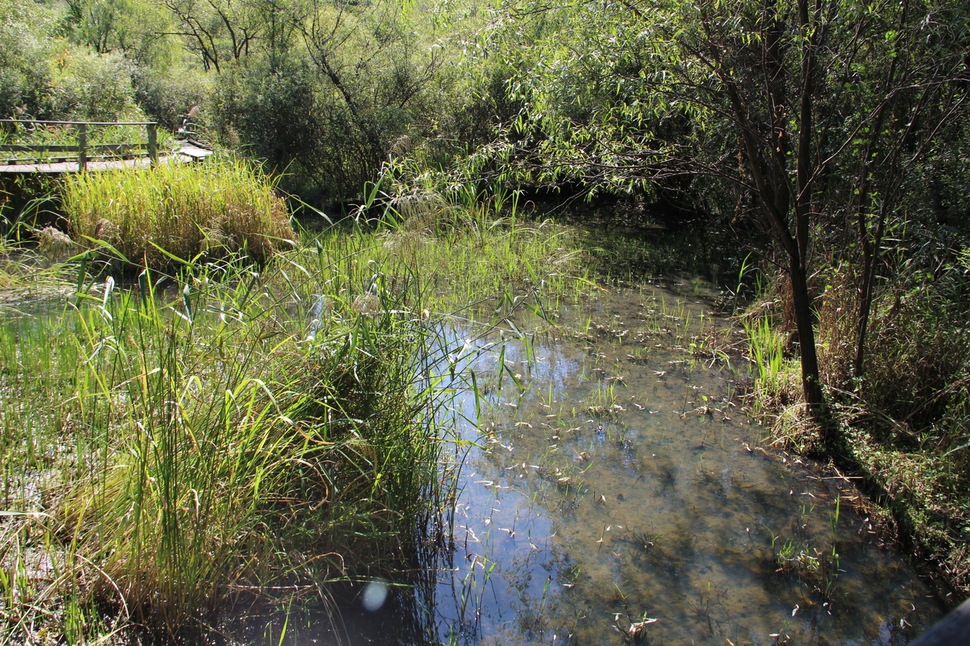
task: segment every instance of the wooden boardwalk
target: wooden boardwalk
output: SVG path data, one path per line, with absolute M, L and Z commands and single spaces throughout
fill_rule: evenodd
M 101 171 L 128 168 L 147 168 L 160 162 L 173 161 L 194 161 L 202 159 L 212 154 L 211 150 L 192 140 L 180 140 L 174 150 L 162 153 L 157 147 L 157 122 L 85 122 L 0 119 L 0 128 L 16 130 L 22 128 L 60 132 L 74 132 L 74 144 L 64 142 L 51 144 L 37 143 L 6 143 L 0 139 L 0 153 L 11 155 L 5 159 L 0 158 L 0 174 L 60 174 L 87 171 Z M 145 128 L 146 140 L 117 143 L 89 143 L 89 130 L 111 128 L 117 126 Z
M 42 162 L 6 164 L 0 164 L 0 174 L 29 174 L 33 173 L 54 174 L 76 173 L 80 171 L 80 164 L 77 160 L 46 163 Z M 133 158 L 104 160 L 90 160 L 85 163 L 85 171 L 94 171 L 117 170 L 127 168 L 150 168 L 153 164 L 153 160 L 148 157 L 137 157 Z M 159 156 L 158 163 L 165 163 L 169 161 L 188 162 L 201 160 L 211 155 L 213 151 L 191 142 L 183 142 L 180 146 L 170 153 Z

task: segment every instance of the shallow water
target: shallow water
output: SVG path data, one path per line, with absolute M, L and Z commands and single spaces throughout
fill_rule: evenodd
M 531 342 L 478 340 L 482 352 L 471 363 L 486 393 L 480 427 L 462 424 L 462 436 L 479 444 L 465 455 L 454 523 L 455 551 L 447 556 L 431 592 L 417 600 L 427 614 L 415 613 L 407 590 L 393 589 L 385 609 L 357 615 L 352 600 L 344 610 L 341 634 L 327 637 L 346 643 L 456 643 L 691 644 L 906 644 L 945 612 L 905 555 L 883 545 L 858 496 L 846 482 L 760 446 L 766 432 L 736 404 L 741 367 L 689 352 L 691 339 L 714 333 L 719 324 L 703 299 L 690 296 L 691 286 L 680 285 L 680 294 L 658 288 L 618 291 L 562 313 L 561 325 L 531 337 Z M 475 400 L 468 394 L 456 400 L 460 414 L 475 418 Z
M 470 338 L 457 372 L 475 372 L 482 399 L 460 390 L 454 404 L 459 434 L 471 444 L 462 449 L 459 491 L 454 507 L 453 549 L 438 553 L 438 569 L 414 576 L 427 585 L 338 591 L 326 612 L 264 621 L 250 616 L 235 618 L 252 628 L 251 643 L 275 643 L 286 620 L 286 643 L 627 644 L 907 644 L 945 611 L 905 555 L 884 546 L 857 495 L 847 483 L 763 446 L 765 432 L 738 404 L 745 367 L 696 350 L 725 323 L 712 315 L 703 289 L 685 283 L 662 289 L 618 290 L 558 313 L 524 341 L 509 334 Z M 467 327 L 453 334 L 473 336 Z

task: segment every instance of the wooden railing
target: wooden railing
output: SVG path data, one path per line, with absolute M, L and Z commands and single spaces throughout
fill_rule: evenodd
M 147 157 L 154 166 L 158 161 L 157 122 L 97 122 L 0 119 L 0 128 L 10 128 L 4 124 L 10 124 L 15 128 L 20 124 L 33 128 L 63 127 L 75 129 L 74 144 L 29 144 L 25 143 L 9 144 L 0 144 L 0 164 L 49 164 L 61 162 L 76 162 L 80 171 L 86 170 L 88 162 L 139 157 Z M 148 136 L 145 141 L 111 143 L 88 143 L 93 129 L 119 126 L 136 127 L 144 127 Z M 16 159 L 5 159 L 3 153 L 19 153 Z

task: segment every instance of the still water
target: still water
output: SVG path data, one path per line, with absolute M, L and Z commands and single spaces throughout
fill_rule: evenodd
M 491 335 L 467 341 L 465 371 L 475 371 L 480 398 L 464 391 L 455 400 L 458 415 L 461 436 L 473 444 L 461 450 L 460 482 L 454 510 L 453 543 L 423 592 L 391 587 L 379 611 L 359 609 L 375 590 L 357 589 L 340 609 L 339 629 L 303 628 L 290 633 L 295 643 L 600 644 L 906 644 L 945 612 L 906 556 L 885 545 L 862 500 L 847 481 L 767 446 L 765 429 L 744 411 L 742 391 L 748 368 L 738 359 L 712 353 L 703 338 L 721 338 L 723 321 L 714 317 L 703 293 L 686 283 L 604 293 L 580 306 L 565 308 L 525 340 Z
M 743 393 L 750 369 L 741 357 L 711 350 L 724 346 L 726 321 L 713 315 L 705 288 L 687 282 L 601 292 L 581 304 L 548 313 L 546 320 L 517 321 L 518 329 L 480 333 L 474 325 L 455 325 L 448 334 L 456 350 L 452 416 L 459 438 L 452 466 L 459 466 L 457 494 L 434 562 L 402 584 L 359 586 L 336 592 L 325 612 L 262 622 L 251 617 L 229 617 L 254 628 L 247 643 L 334 644 L 907 644 L 941 616 L 945 609 L 906 556 L 887 545 L 850 482 L 770 447 L 766 429 L 746 413 Z M 3 320 L 27 333 L 48 333 L 34 312 Z

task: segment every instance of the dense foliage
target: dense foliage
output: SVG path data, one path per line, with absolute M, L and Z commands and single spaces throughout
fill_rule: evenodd
M 524 181 L 558 185 L 572 180 L 590 191 L 638 191 L 643 197 L 671 195 L 721 217 L 742 218 L 749 227 L 747 245 L 767 251 L 757 238 L 768 240 L 791 281 L 792 312 L 802 358 L 806 400 L 819 415 L 824 413 L 813 330 L 811 278 L 825 263 L 840 267 L 838 279 L 850 282 L 859 295 L 851 309 L 855 314 L 855 361 L 843 379 L 863 377 L 870 312 L 887 231 L 937 222 L 939 215 L 922 206 L 938 199 L 925 190 L 963 172 L 963 163 L 929 163 L 948 158 L 946 141 L 962 141 L 967 129 L 966 13 L 956 5 L 912 7 L 907 3 L 872 4 L 805 2 L 671 4 L 629 1 L 553 9 L 524 6 L 522 21 L 532 29 L 530 60 L 512 76 L 511 88 L 527 107 L 506 128 L 500 155 L 502 173 L 515 173 Z M 518 31 L 500 36 L 508 48 L 517 46 Z

